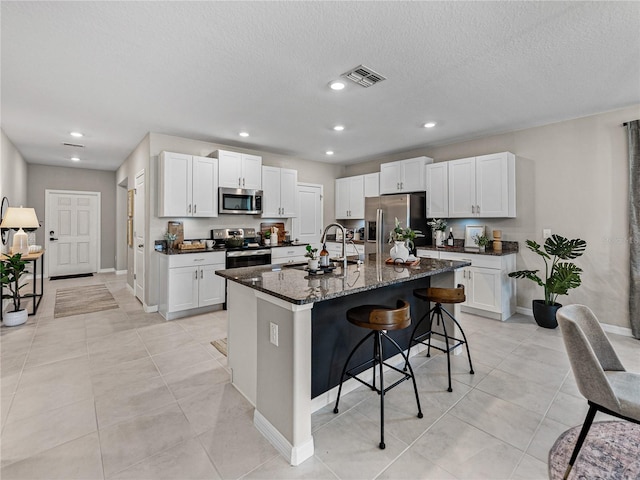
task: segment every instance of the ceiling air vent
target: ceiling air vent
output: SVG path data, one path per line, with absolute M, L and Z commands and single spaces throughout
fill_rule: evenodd
M 343 76 L 364 87 L 369 87 L 386 79 L 387 78 L 383 76 L 369 68 L 363 65 L 359 65 L 359 66 L 350 71 L 343 74 Z
M 81 144 L 76 144 L 63 142 L 62 144 L 65 146 L 77 148 L 83 148 L 86 146 Z

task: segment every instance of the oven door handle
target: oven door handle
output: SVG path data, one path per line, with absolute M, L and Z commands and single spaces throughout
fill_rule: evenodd
M 259 249 L 258 250 L 254 250 L 232 251 L 228 251 L 226 255 L 229 257 L 240 257 L 251 256 L 270 255 L 270 249 Z

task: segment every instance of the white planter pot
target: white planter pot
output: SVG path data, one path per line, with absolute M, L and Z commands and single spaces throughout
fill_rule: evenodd
M 319 269 L 319 259 L 309 259 L 308 262 L 308 266 L 309 270 L 314 270 L 314 271 Z
M 406 246 L 404 242 L 400 241 L 394 241 L 394 247 L 391 248 L 390 253 L 391 257 L 394 262 L 397 261 L 406 262 L 409 257 L 410 253 L 409 249 Z
M 4 325 L 9 327 L 13 326 L 17 326 L 26 323 L 28 317 L 28 313 L 26 309 L 22 309 L 17 311 L 5 312 L 3 316 L 3 321 Z
M 445 242 L 445 232 L 441 230 L 436 230 L 435 235 L 435 241 L 436 247 L 440 247 L 444 246 Z

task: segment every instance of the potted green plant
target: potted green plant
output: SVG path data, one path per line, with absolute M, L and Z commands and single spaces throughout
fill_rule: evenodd
M 395 225 L 394 229 L 390 231 L 389 238 L 389 243 L 393 243 L 394 245 L 391 249 L 390 253 L 393 260 L 401 260 L 402 262 L 406 262 L 414 248 L 414 244 L 413 242 L 416 236 L 416 232 L 409 228 L 403 228 L 400 224 L 399 220 L 395 217 Z
M 445 238 L 445 232 L 447 225 L 446 219 L 434 219 L 431 221 L 427 222 L 427 224 L 432 230 L 434 234 L 434 242 L 436 247 L 440 247 L 444 246 Z
M 487 237 L 484 233 L 480 235 L 476 235 L 473 237 L 474 243 L 479 246 L 478 247 L 480 252 L 484 252 L 491 241 L 488 236 Z
M 3 257 L 0 263 L 0 282 L 2 286 L 2 299 L 11 299 L 13 304 L 13 310 L 5 313 L 3 319 L 4 326 L 15 326 L 23 324 L 27 321 L 28 313 L 26 309 L 21 309 L 21 298 L 20 291 L 26 284 L 21 284 L 21 279 L 25 273 L 27 261 L 22 260 L 22 254 L 15 254 L 15 255 Z M 5 294 L 5 287 L 10 293 Z
M 319 269 L 318 248 L 314 248 L 310 245 L 306 245 L 306 250 L 305 257 L 309 258 L 308 262 L 308 266 L 309 270 L 313 270 L 314 271 Z
M 271 235 L 271 231 L 269 230 L 265 230 L 263 233 L 264 244 L 266 245 L 270 245 L 271 241 L 270 239 Z
M 582 269 L 573 263 L 560 260 L 571 260 L 583 255 L 587 245 L 586 241 L 579 239 L 568 239 L 559 235 L 553 235 L 545 240 L 544 251 L 539 244 L 532 240 L 526 240 L 527 248 L 542 257 L 545 264 L 544 278 L 538 275 L 538 270 L 522 270 L 509 273 L 509 277 L 516 278 L 526 278 L 535 282 L 544 289 L 544 300 L 533 300 L 532 305 L 534 318 L 539 325 L 546 328 L 557 328 L 556 312 L 562 305 L 556 302 L 558 295 L 566 295 L 570 289 L 580 287 Z

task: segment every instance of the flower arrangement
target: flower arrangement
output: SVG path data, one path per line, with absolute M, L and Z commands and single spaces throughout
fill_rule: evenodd
M 306 246 L 306 250 L 305 257 L 311 258 L 309 259 L 314 260 L 318 259 L 317 251 L 318 253 L 318 248 L 312 248 L 311 244 Z
M 431 227 L 433 231 L 445 231 L 447 226 L 447 222 L 446 219 L 434 219 L 431 221 L 427 222 L 428 226 L 430 226 Z
M 398 241 L 403 241 L 407 240 L 412 243 L 416 236 L 417 232 L 409 228 L 402 228 L 398 219 L 395 217 L 395 225 L 394 230 L 390 231 L 389 240 L 389 244 Z

